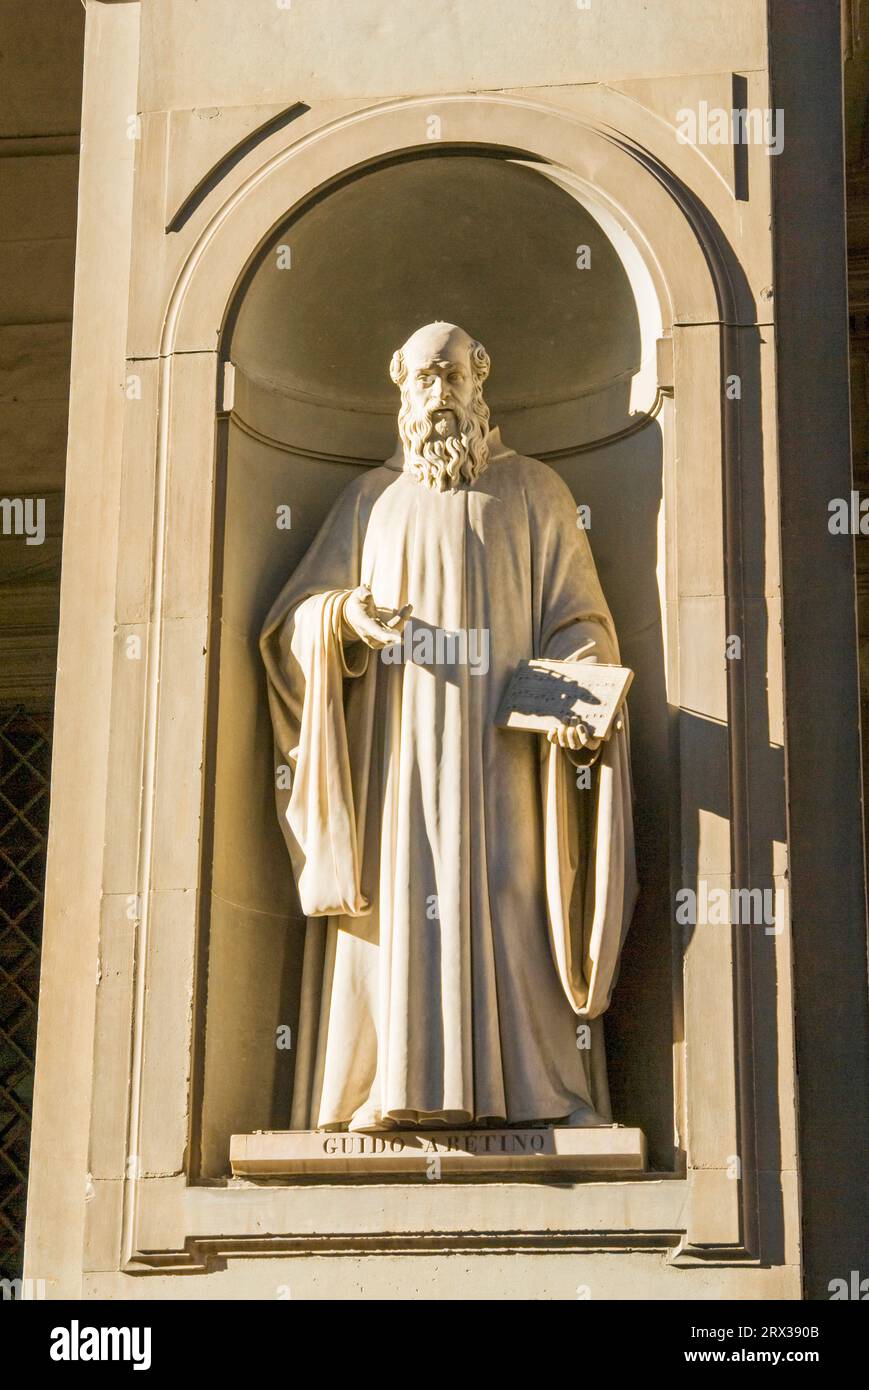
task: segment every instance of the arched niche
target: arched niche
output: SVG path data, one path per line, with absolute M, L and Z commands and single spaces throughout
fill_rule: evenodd
M 625 430 L 576 436 L 568 446 L 529 442 L 590 499 L 595 552 L 621 632 L 626 657 L 642 676 L 632 699 L 638 823 L 644 843 L 642 916 L 635 919 L 607 1032 L 616 1112 L 646 1125 L 667 1180 L 639 1184 L 629 1198 L 580 1183 L 546 1191 L 547 1217 L 529 1208 L 521 1218 L 542 1250 L 555 1230 L 595 1230 L 599 1248 L 622 1249 L 627 1235 L 657 1250 L 677 1244 L 683 1262 L 755 1257 L 755 1173 L 750 969 L 741 933 L 704 931 L 670 951 L 671 894 L 678 884 L 747 882 L 749 851 L 761 861 L 771 847 L 764 825 L 749 835 L 748 740 L 764 739 L 762 707 L 749 707 L 739 663 L 722 660 L 726 633 L 742 630 L 745 582 L 740 540 L 743 479 L 756 489 L 763 451 L 757 410 L 727 414 L 721 380 L 739 366 L 747 398 L 760 399 L 754 305 L 751 289 L 721 230 L 728 191 L 698 153 L 673 146 L 665 159 L 650 153 L 641 107 L 611 91 L 595 88 L 562 100 L 510 94 L 403 99 L 326 117 L 297 137 L 282 131 L 264 144 L 261 160 L 213 192 L 180 233 L 166 296 L 141 294 L 134 305 L 136 351 L 151 352 L 159 406 L 152 473 L 144 475 L 131 410 L 131 464 L 122 499 L 121 543 L 149 575 L 144 690 L 129 679 L 129 662 L 120 661 L 113 691 L 113 720 L 141 725 L 142 811 L 114 839 L 135 862 L 140 914 L 135 941 L 127 1160 L 155 1179 L 130 1184 L 121 1222 L 126 1260 L 194 1265 L 204 1250 L 251 1252 L 266 1229 L 276 1248 L 309 1249 L 303 1188 L 245 1192 L 224 1183 L 229 1132 L 286 1123 L 292 1053 L 276 1058 L 274 1028 L 293 1007 L 295 904 L 281 841 L 270 815 L 272 789 L 264 692 L 252 651 L 254 614 L 312 535 L 324 504 L 324 463 L 336 488 L 379 456 L 378 440 L 365 456 L 290 450 L 299 440 L 249 424 L 250 438 L 289 457 L 301 524 L 235 559 L 251 600 L 236 633 L 223 601 L 229 514 L 260 498 L 247 486 L 227 507 L 232 401 L 220 351 L 230 349 L 235 314 L 276 236 L 353 179 L 428 151 L 425 130 L 434 106 L 450 133 L 442 152 L 513 158 L 572 194 L 607 236 L 632 287 L 639 341 Z M 262 909 L 247 932 L 227 920 L 223 945 L 237 932 L 238 950 L 222 956 L 213 931 L 212 870 L 228 844 L 218 838 L 220 776 L 235 759 L 235 782 L 272 836 L 261 841 L 284 905 Z M 502 1195 L 495 1185 L 444 1196 L 406 1192 L 408 1218 L 462 1247 L 463 1232 L 505 1228 Z M 317 1238 L 344 1241 L 356 1230 L 355 1189 L 337 1184 Z M 632 388 L 648 369 L 650 332 L 657 313 L 662 330 L 655 406 L 637 410 Z M 618 562 L 628 545 L 639 552 L 643 601 L 629 617 L 633 595 Z M 249 649 L 235 686 L 220 675 L 227 648 Z M 152 486 L 154 525 L 142 541 L 142 492 Z M 269 513 L 286 498 L 281 484 L 267 500 Z M 235 427 L 246 409 L 241 371 Z M 133 615 L 142 609 L 137 589 L 124 601 Z M 667 789 L 643 789 L 659 770 Z M 655 1016 L 657 1001 L 667 998 L 667 1021 Z M 621 534 L 604 534 L 618 515 Z
M 385 161 L 347 179 L 276 227 L 251 262 L 228 313 L 220 350 L 230 372 L 232 399 L 222 426 L 216 605 L 212 626 L 213 823 L 207 895 L 208 975 L 203 1013 L 202 1174 L 212 1178 L 224 1173 L 230 1133 L 289 1126 L 294 1052 L 274 1046 L 281 1026 L 296 1036 L 304 927 L 272 801 L 272 744 L 256 640 L 266 611 L 351 476 L 388 458 L 394 446 L 397 393 L 388 376 L 389 357 L 415 328 L 436 318 L 459 322 L 484 342 L 493 360 L 486 398 L 504 439 L 519 451 L 550 461 L 588 511 L 592 546 L 628 663 L 638 672 L 631 702 L 639 864 L 644 891 L 624 957 L 623 976 L 606 1023 L 615 1118 L 646 1130 L 656 1165 L 673 1167 L 673 1001 L 667 808 L 675 787 L 669 767 L 664 625 L 666 600 L 658 554 L 665 443 L 656 357 L 663 315 L 652 275 L 626 230 L 595 190 L 549 165 L 496 150 L 448 150 Z

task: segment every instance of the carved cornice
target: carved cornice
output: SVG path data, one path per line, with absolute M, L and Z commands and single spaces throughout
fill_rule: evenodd
M 250 386 L 293 403 L 309 404 L 331 410 L 339 409 L 395 419 L 397 413 L 397 395 L 393 392 L 389 399 L 375 400 L 364 397 L 327 394 L 313 391 L 295 384 L 275 381 L 234 364 L 239 377 L 243 377 Z M 629 387 L 635 375 L 635 369 L 627 370 L 608 380 L 569 394 L 562 392 L 546 392 L 488 402 L 497 416 L 541 407 L 576 405 L 620 386 Z
M 630 437 L 647 427 L 658 415 L 664 400 L 670 393 L 658 387 L 652 408 L 646 412 L 640 412 L 622 429 L 601 437 L 550 450 L 532 450 L 530 456 L 549 462 L 573 457 L 579 454 L 597 451 Z M 230 416 L 231 422 L 245 434 L 268 447 L 302 458 L 336 464 L 378 466 L 384 462 L 384 458 L 377 456 L 340 454 L 321 451 L 310 446 L 279 439 L 264 433 L 242 417 L 237 411 L 233 410 Z
M 379 466 L 384 462 L 384 458 L 364 455 L 347 455 L 318 450 L 310 446 L 279 439 L 263 432 L 242 417 L 235 409 L 229 417 L 233 425 L 247 436 L 272 449 L 301 458 L 333 464 Z
M 413 1232 L 350 1233 L 338 1236 L 327 1234 L 189 1238 L 181 1251 L 136 1252 L 124 1268 L 126 1274 L 211 1273 L 224 1267 L 229 1259 L 298 1256 L 403 1256 L 471 1254 L 536 1254 L 647 1251 L 661 1253 L 681 1249 L 682 1231 L 639 1231 L 599 1233 L 584 1231 L 520 1231 L 438 1233 L 422 1230 Z

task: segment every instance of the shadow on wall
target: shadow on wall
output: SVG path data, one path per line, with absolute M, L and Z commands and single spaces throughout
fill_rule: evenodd
M 618 634 L 622 661 L 637 673 L 628 700 L 630 728 L 637 866 L 642 891 L 623 952 L 618 982 L 604 1023 L 613 1115 L 620 1122 L 641 1125 L 648 1137 L 652 1165 L 669 1169 L 673 1163 L 673 972 L 670 879 L 670 804 L 678 792 L 678 765 L 670 753 L 671 732 L 667 698 L 663 625 L 658 582 L 658 518 L 662 497 L 662 432 L 655 421 L 637 435 L 605 450 L 586 453 L 557 466 L 579 504 L 589 506 L 589 540 Z

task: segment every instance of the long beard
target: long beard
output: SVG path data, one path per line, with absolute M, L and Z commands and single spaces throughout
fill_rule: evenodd
M 426 410 L 416 411 L 408 398 L 404 396 L 398 419 L 399 434 L 404 450 L 404 470 L 424 485 L 434 490 L 450 490 L 462 482 L 470 483 L 482 473 L 489 461 L 488 436 L 489 409 L 479 392 L 468 413 L 455 411 L 457 434 L 442 435 L 438 433 L 431 414 Z

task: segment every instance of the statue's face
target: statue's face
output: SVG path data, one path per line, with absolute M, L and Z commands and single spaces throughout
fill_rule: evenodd
M 457 434 L 460 419 L 467 416 L 474 399 L 475 387 L 468 353 L 460 349 L 445 355 L 410 355 L 407 360 L 407 377 L 404 388 L 406 399 L 417 416 L 427 415 L 431 419 L 434 432 L 444 437 Z
M 393 381 L 400 386 L 402 398 L 397 427 L 405 455 L 405 471 L 431 489 L 442 490 L 473 482 L 488 463 L 488 411 L 481 388 L 490 364 L 483 346 L 458 327 L 438 321 L 417 331 L 394 356 L 389 369 Z

